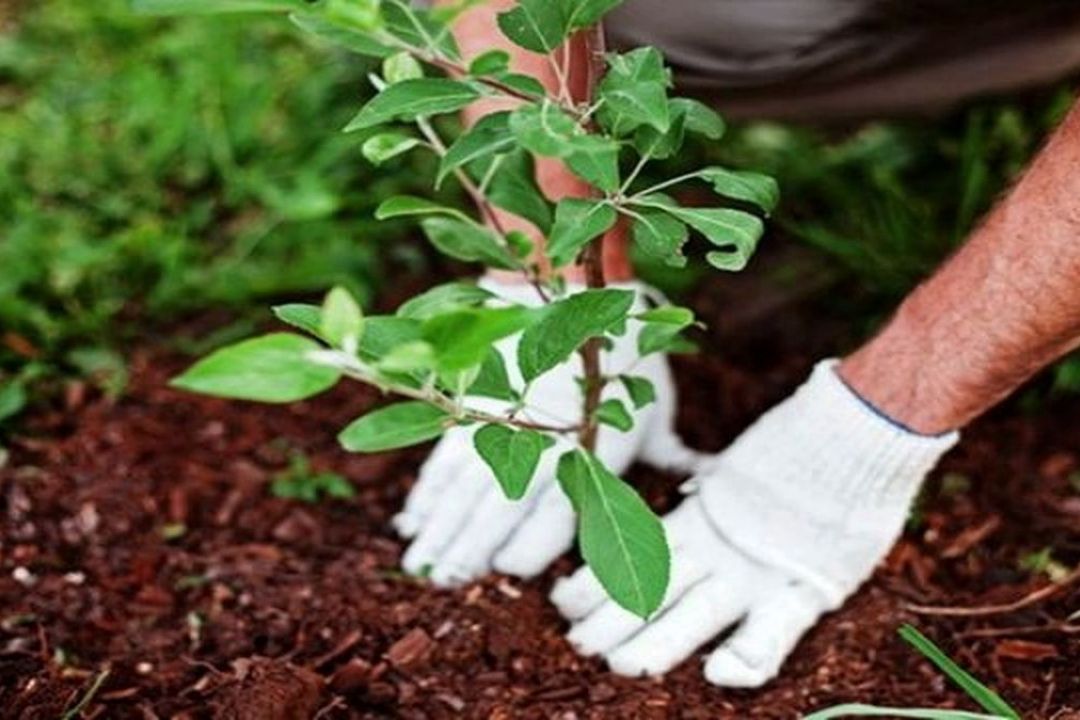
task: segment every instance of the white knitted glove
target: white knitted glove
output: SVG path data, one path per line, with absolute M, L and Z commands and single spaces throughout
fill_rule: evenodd
M 442 438 L 424 465 L 401 513 L 393 519 L 400 536 L 414 539 L 403 558 L 404 570 L 416 574 L 427 572 L 436 585 L 454 586 L 496 570 L 523 578 L 538 574 L 573 544 L 576 520 L 568 499 L 555 481 L 556 460 L 570 445 L 565 439 L 545 453 L 525 497 L 517 502 L 506 498 L 490 470 L 473 448 L 473 428 L 452 429 Z M 626 332 L 600 359 L 605 374 L 629 373 L 652 381 L 657 401 L 634 413 L 635 426 L 627 433 L 601 425 L 596 454 L 617 474 L 637 459 L 665 469 L 692 473 L 702 456 L 686 448 L 674 432 L 675 392 L 667 362 L 661 354 L 652 354 L 637 362 L 637 339 L 642 323 L 630 321 Z M 526 410 L 518 416 L 538 422 L 571 425 L 580 421 L 583 400 L 577 379 L 583 375 L 580 358 L 575 354 L 571 360 L 537 379 L 528 392 Z M 480 286 L 507 300 L 530 306 L 540 302 L 531 285 L 501 284 L 486 278 Z M 495 346 L 503 354 L 513 386 L 520 391 L 524 384 L 516 367 L 516 337 Z M 505 413 L 508 404 L 486 398 L 469 398 L 468 406 L 493 413 Z M 620 398 L 628 409 L 632 408 L 621 382 L 608 383 L 603 398 Z M 637 291 L 639 310 L 644 308 L 645 286 L 636 283 L 620 286 Z M 570 293 L 584 289 L 571 286 Z
M 852 392 L 835 372 L 836 361 L 824 361 L 793 396 L 764 415 L 727 450 L 706 463 L 689 488 L 694 493 L 664 520 L 673 557 L 671 585 L 663 606 L 650 622 L 641 621 L 609 601 L 587 568 L 558 582 L 551 596 L 561 613 L 574 623 L 568 638 L 583 655 L 602 654 L 616 673 L 631 675 L 664 673 L 732 625 L 742 623 L 706 660 L 705 675 L 710 682 L 729 687 L 756 687 L 773 678 L 802 635 L 825 613 L 835 609 L 867 579 L 898 537 L 917 489 L 941 456 L 958 441 L 958 433 L 934 437 L 917 436 L 886 419 Z

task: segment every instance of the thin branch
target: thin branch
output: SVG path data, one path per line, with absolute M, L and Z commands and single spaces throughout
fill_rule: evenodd
M 1049 599 L 1074 584 L 1080 584 L 1080 565 L 1068 575 L 1059 581 L 1043 587 L 1011 603 L 971 607 L 928 606 L 922 605 L 906 605 L 908 610 L 917 614 L 953 617 L 983 617 L 993 615 L 1013 613 L 1027 608 Z

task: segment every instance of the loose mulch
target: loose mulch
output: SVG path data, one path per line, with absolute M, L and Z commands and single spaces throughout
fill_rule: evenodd
M 1080 563 L 1080 399 L 1027 396 L 977 423 L 930 481 L 909 532 L 865 588 L 806 637 L 778 679 L 759 691 L 730 691 L 706 685 L 695 657 L 662 680 L 616 678 L 598 662 L 577 657 L 563 638 L 565 625 L 544 599 L 554 578 L 576 567 L 569 557 L 533 583 L 495 576 L 450 593 L 398 572 L 402 544 L 388 528 L 427 449 L 372 456 L 347 455 L 334 444 L 340 426 L 380 399 L 357 385 L 290 407 L 266 407 L 191 396 L 168 389 L 165 381 L 187 361 L 153 348 L 133 353 L 131 392 L 116 404 L 73 389 L 66 408 L 39 412 L 14 442 L 0 485 L 0 717 L 27 719 L 73 717 L 77 702 L 86 718 L 562 718 L 792 718 L 833 703 L 856 702 L 978 709 L 895 635 L 902 622 L 914 623 L 1030 718 L 1080 719 L 1080 619 L 1066 620 L 1080 608 L 1080 586 L 1016 612 L 973 618 L 916 615 L 909 603 L 970 606 L 1011 602 L 1048 583 L 1045 574 L 1021 568 L 1021 560 L 1045 548 L 1066 569 Z M 675 365 L 685 399 L 679 425 L 694 446 L 715 450 L 800 381 L 827 343 L 806 338 L 820 317 L 784 312 L 773 323 Z M 356 487 L 356 498 L 308 504 L 271 497 L 268 485 L 294 452 L 304 452 L 316 469 L 340 472 Z M 657 509 L 672 507 L 680 479 L 637 467 L 630 475 Z M 706 294 L 697 299 L 704 315 L 720 318 L 726 301 Z

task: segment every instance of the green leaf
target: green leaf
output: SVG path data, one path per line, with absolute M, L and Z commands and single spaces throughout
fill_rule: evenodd
M 454 424 L 453 419 L 441 409 L 420 401 L 409 401 L 395 404 L 372 412 L 359 418 L 346 427 L 338 436 L 339 443 L 349 452 L 380 452 L 415 445 L 437 437 Z
M 516 401 L 520 395 L 513 389 L 502 354 L 494 348 L 489 348 L 476 378 L 467 390 L 467 395 L 474 396 L 487 397 L 509 401 Z
M 644 254 L 657 259 L 672 267 L 685 267 L 687 263 L 683 248 L 688 239 L 688 229 L 683 222 L 665 212 L 653 209 L 643 209 L 634 213 L 635 220 L 631 231 L 634 241 Z
M 911 625 L 905 623 L 899 630 L 900 636 L 934 664 L 984 709 L 999 716 L 1013 720 L 1020 720 L 1021 715 L 1007 703 L 996 693 L 958 665 L 930 640 Z
M 392 197 L 384 201 L 377 207 L 374 215 L 377 220 L 384 220 L 402 217 L 430 215 L 443 215 L 466 222 L 474 222 L 469 217 L 459 210 L 442 205 L 424 198 L 406 195 Z
M 703 136 L 711 140 L 720 140 L 726 131 L 726 125 L 722 117 L 710 107 L 696 100 L 684 98 L 676 98 L 671 101 L 672 112 L 682 114 L 685 118 L 685 125 L 687 131 Z
M 16 415 L 24 409 L 28 402 L 28 396 L 23 382 L 16 380 L 11 380 L 0 384 L 0 422 Z
M 587 199 L 568 198 L 560 201 L 556 207 L 555 219 L 545 251 L 555 267 L 561 267 L 569 264 L 575 260 L 581 250 L 592 240 L 608 231 L 616 222 L 617 214 L 611 204 L 604 201 Z
M 525 219 L 537 226 L 543 234 L 549 232 L 552 221 L 552 212 L 549 202 L 537 186 L 533 158 L 529 153 L 519 150 L 501 157 L 498 161 L 500 166 L 488 186 L 488 198 L 496 206 Z M 477 163 L 480 174 L 487 169 L 483 161 Z
M 387 32 L 406 45 L 425 49 L 454 61 L 460 59 L 460 52 L 447 24 L 436 19 L 430 11 L 415 7 L 407 0 L 381 0 L 381 13 Z
M 169 383 L 174 387 L 202 394 L 272 403 L 286 403 L 304 399 L 325 391 L 338 381 L 340 374 L 338 370 L 309 360 L 309 354 L 321 348 L 317 343 L 307 338 L 287 333 L 278 333 L 251 339 L 220 349 L 198 362 Z
M 525 494 L 529 484 L 537 469 L 543 452 L 555 445 L 554 439 L 540 433 L 529 430 L 516 431 L 505 426 L 490 424 L 478 430 L 474 436 L 474 444 L 478 453 L 492 471 L 507 497 L 512 500 L 520 500 Z
M 365 319 L 364 328 L 360 343 L 359 352 L 360 357 L 369 362 L 378 362 L 400 345 L 420 340 L 422 335 L 422 324 L 416 319 L 392 316 L 373 316 Z
M 637 315 L 636 318 L 645 324 L 638 336 L 638 352 L 643 356 L 656 352 L 670 351 L 680 349 L 681 345 L 679 338 L 680 333 L 695 322 L 694 314 L 689 309 L 675 306 L 661 306 Z
M 673 113 L 668 130 L 660 133 L 654 127 L 647 125 L 642 125 L 634 131 L 633 142 L 634 147 L 643 158 L 654 159 L 665 159 L 675 156 L 683 146 L 685 138 L 685 115 L 678 113 Z
M 418 61 L 408 52 L 399 52 L 384 59 L 382 66 L 383 77 L 390 85 L 409 80 L 420 79 L 424 77 L 423 69 Z
M 670 74 L 664 66 L 663 58 L 655 48 L 643 47 L 624 54 L 613 54 L 608 56 L 609 69 L 598 89 L 599 98 L 605 103 L 600 118 L 605 125 L 620 135 L 643 125 L 651 126 L 660 133 L 666 133 L 670 127 L 671 117 L 667 96 L 667 89 L 671 84 Z
M 441 371 L 463 370 L 481 363 L 494 343 L 520 331 L 534 322 L 538 316 L 538 310 L 519 306 L 501 308 L 469 308 L 438 315 L 425 321 L 423 325 L 423 338 L 435 348 L 438 366 Z
M 707 256 L 708 261 L 719 269 L 737 271 L 745 267 L 764 231 L 764 225 L 760 219 L 746 212 L 727 208 L 683 208 L 668 202 L 659 202 L 654 198 L 647 197 L 641 201 L 642 205 L 664 211 L 702 233 L 711 242 L 725 250 L 710 252 Z
M 716 166 L 706 168 L 698 172 L 699 176 L 712 184 L 715 192 L 720 195 L 752 204 L 760 208 L 767 214 L 771 213 L 776 207 L 779 201 L 779 187 L 772 177 L 759 173 L 747 171 L 736 171 L 721 167 Z
M 363 314 L 359 305 L 347 289 L 335 286 L 327 295 L 322 306 L 319 335 L 332 345 L 353 354 L 358 350 L 360 337 L 363 331 Z
M 566 156 L 566 162 L 571 171 L 590 184 L 607 193 L 614 193 L 619 189 L 620 183 L 618 160 L 619 145 L 607 139 L 594 136 L 589 136 L 575 141 L 573 152 Z
M 321 339 L 323 339 L 321 332 L 322 311 L 319 306 L 304 304 L 287 304 L 273 307 L 272 311 L 281 321 Z
M 361 150 L 365 158 L 375 165 L 379 165 L 392 158 L 405 153 L 421 144 L 418 139 L 399 133 L 383 133 L 371 137 L 363 143 Z
M 1001 720 L 1002 716 L 951 710 L 894 708 L 855 703 L 840 705 L 813 713 L 805 717 L 804 720 L 833 720 L 837 718 L 852 717 L 869 717 L 902 718 L 917 720 Z
M 616 603 L 642 618 L 647 618 L 660 606 L 670 580 L 670 553 L 662 523 L 633 489 L 603 466 L 597 458 L 581 449 L 561 455 L 556 473 L 560 484 L 571 500 L 579 516 L 579 544 L 582 555 L 602 586 Z
M 623 432 L 626 432 L 633 428 L 634 422 L 633 417 L 620 400 L 616 399 L 609 399 L 602 402 L 597 409 L 597 418 L 599 422 L 613 427 Z
M 345 128 L 346 133 L 375 126 L 394 120 L 414 120 L 421 117 L 457 111 L 475 101 L 481 95 L 472 85 L 458 81 L 439 78 L 424 78 L 402 81 L 387 87 L 366 104 Z
M 451 310 L 480 305 L 494 296 L 492 293 L 471 283 L 461 282 L 452 282 L 436 286 L 402 304 L 397 311 L 398 316 L 424 320 L 436 315 L 445 313 Z
M 404 343 L 396 346 L 378 360 L 377 366 L 381 371 L 392 373 L 411 373 L 433 369 L 436 363 L 434 350 L 430 344 L 424 341 L 418 340 Z
M 379 29 L 382 24 L 382 20 L 380 12 L 380 0 L 323 0 L 319 9 L 328 20 L 339 25 L 360 30 L 366 32 L 373 32 Z M 309 0 L 305 0 L 309 8 L 314 4 Z
M 613 327 L 623 323 L 634 301 L 634 292 L 625 290 L 603 289 L 584 291 L 553 303 L 544 309 L 542 318 L 525 330 L 518 347 L 518 365 L 525 380 L 529 382 L 563 362 L 589 338 L 602 335 Z
M 519 93 L 529 96 L 534 96 L 537 100 L 542 98 L 546 95 L 546 90 L 543 84 L 534 77 L 520 73 L 509 72 L 495 74 L 494 78 L 507 87 Z
M 460 136 L 447 150 L 440 162 L 436 180 L 437 188 L 453 170 L 479 159 L 506 152 L 514 148 L 514 138 L 509 127 L 510 112 L 499 112 L 485 116 L 470 129 Z
M 656 401 L 656 393 L 655 388 L 651 381 L 643 377 L 626 375 L 620 375 L 619 378 L 626 390 L 635 409 L 639 410 Z
M 132 0 L 132 7 L 135 12 L 150 14 L 206 14 L 302 10 L 307 6 L 304 0 Z
M 540 54 L 549 54 L 560 46 L 569 32 L 570 26 L 563 2 L 556 0 L 518 0 L 517 6 L 512 9 L 497 16 L 497 23 L 504 35 L 519 46 Z
M 290 14 L 290 20 L 302 30 L 312 35 L 332 44 L 361 55 L 379 58 L 387 57 L 395 52 L 395 50 L 375 40 L 369 33 L 329 21 L 322 13 L 300 12 Z
M 480 262 L 490 266 L 502 269 L 518 269 L 520 264 L 498 240 L 496 235 L 485 227 L 469 222 L 445 218 L 428 218 L 421 223 L 421 227 L 431 243 L 444 254 L 468 262 Z
M 485 52 L 475 57 L 469 64 L 469 74 L 476 76 L 485 76 L 505 72 L 509 69 L 510 55 L 504 50 L 496 49 Z
M 624 1 L 622 0 L 556 0 L 563 4 L 568 18 L 568 23 L 571 29 L 582 29 L 597 23 L 609 12 Z
M 573 172 L 591 184 L 607 192 L 615 192 L 619 185 L 618 158 L 618 144 L 609 139 L 588 134 L 569 115 L 548 100 L 523 106 L 510 115 L 510 128 L 515 138 L 525 149 L 538 155 L 563 158 Z

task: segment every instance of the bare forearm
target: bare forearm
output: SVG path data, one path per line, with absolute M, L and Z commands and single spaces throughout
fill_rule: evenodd
M 1078 104 L 1015 188 L 962 248 L 937 274 L 911 294 L 879 336 L 845 360 L 840 371 L 843 378 L 872 403 L 897 420 L 919 432 L 931 434 L 958 428 L 996 404 L 1035 372 L 1080 344 L 1080 108 Z

